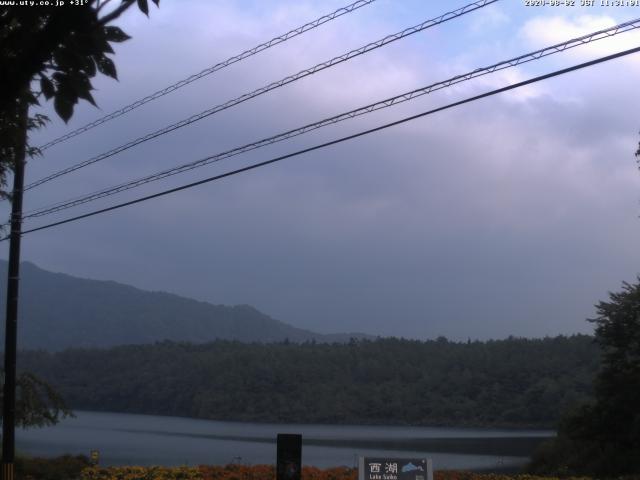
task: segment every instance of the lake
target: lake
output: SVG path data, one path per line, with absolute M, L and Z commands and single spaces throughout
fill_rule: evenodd
M 536 445 L 555 433 L 551 431 L 529 430 L 472 429 L 460 428 L 285 424 L 265 424 L 213 421 L 185 418 L 98 412 L 76 411 L 76 418 L 66 419 L 54 427 L 16 431 L 16 440 L 18 452 L 38 456 L 55 456 L 67 453 L 88 455 L 91 449 L 100 451 L 100 465 L 185 465 L 238 463 L 247 464 L 275 464 L 276 454 L 275 440 L 277 433 L 299 433 L 303 435 L 302 464 L 321 467 L 338 466 L 357 466 L 357 456 L 429 457 L 433 459 L 435 469 L 498 469 L 522 466 Z

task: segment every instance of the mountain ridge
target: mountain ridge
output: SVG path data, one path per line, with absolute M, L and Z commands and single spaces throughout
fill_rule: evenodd
M 322 334 L 299 328 L 273 318 L 248 304 L 230 306 L 197 300 L 162 291 L 149 291 L 111 280 L 93 280 L 45 270 L 30 262 L 22 262 L 21 267 L 21 287 L 18 336 L 20 348 L 40 349 L 55 351 L 71 347 L 92 348 L 105 348 L 129 344 L 147 344 L 165 340 L 203 343 L 219 339 L 266 343 L 288 340 L 294 342 L 316 341 L 321 342 L 344 342 L 352 338 L 374 338 L 360 333 Z M 0 291 L 6 291 L 7 262 L 0 259 Z M 5 296 L 0 294 L 0 309 L 5 307 Z

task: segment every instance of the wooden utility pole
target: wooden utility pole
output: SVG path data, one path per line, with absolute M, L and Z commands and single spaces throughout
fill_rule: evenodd
M 19 294 L 20 249 L 22 218 L 22 205 L 26 154 L 27 132 L 28 106 L 25 100 L 20 98 L 18 106 L 18 130 L 19 134 L 14 151 L 14 173 L 12 199 L 12 205 L 7 287 L 4 362 L 4 381 L 2 431 L 2 480 L 14 480 L 15 438 L 16 369 L 17 337 L 18 302 Z

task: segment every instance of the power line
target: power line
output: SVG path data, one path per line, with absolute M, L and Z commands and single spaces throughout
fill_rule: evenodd
M 460 75 L 408 92 L 392 97 L 282 133 L 211 156 L 181 165 L 118 185 L 48 206 L 32 210 L 24 214 L 24 219 L 39 217 L 65 210 L 92 201 L 114 195 L 139 186 L 219 161 L 309 132 L 320 128 L 375 111 L 390 107 L 465 81 L 497 71 L 513 67 L 604 38 L 608 38 L 617 34 L 635 29 L 640 28 L 640 19 L 636 19 L 605 29 L 601 30 L 507 60 Z
M 539 76 L 462 100 L 373 128 L 284 155 L 211 177 L 133 200 L 122 203 L 31 229 L 23 231 L 23 235 L 72 222 L 146 201 L 228 177 L 287 159 L 334 145 L 405 123 L 442 111 L 534 83 L 628 55 L 639 52 L 640 46 L 576 65 Z M 3 237 L 0 241 L 4 241 L 10 237 Z
M 150 140 L 196 122 L 202 119 L 224 110 L 308 76 L 379 48 L 393 42 L 479 9 L 496 2 L 500 0 L 478 0 L 472 3 L 453 11 L 444 14 L 393 34 L 325 62 L 321 63 L 246 94 L 240 96 L 151 133 L 138 138 L 104 153 L 49 175 L 26 186 L 24 190 L 29 190 L 61 176 L 110 157 Z
M 52 140 L 38 148 L 42 151 L 83 133 L 109 121 L 119 117 L 145 104 L 162 97 L 204 77 L 286 41 L 318 27 L 328 22 L 372 3 L 377 0 L 359 0 L 351 4 L 336 10 L 330 13 L 261 44 L 229 58 L 151 94 L 79 128 Z

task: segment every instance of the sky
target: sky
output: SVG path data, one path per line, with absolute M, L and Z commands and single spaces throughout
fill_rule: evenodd
M 634 154 L 640 141 L 637 94 L 640 53 L 451 109 L 245 173 L 112 212 L 23 236 L 22 257 L 45 269 L 93 279 L 113 280 L 148 290 L 166 291 L 216 304 L 250 304 L 273 317 L 296 326 L 320 332 L 360 332 L 423 339 L 444 336 L 456 340 L 591 333 L 595 304 L 640 274 L 640 175 Z M 416 34 L 276 90 L 27 192 L 24 210 L 35 209 L 241 145 L 619 23 L 640 17 L 640 9 L 597 0 L 594 6 L 527 5 L 523 0 L 504 0 Z M 279 0 L 269 1 L 163 0 L 159 9 L 151 8 L 150 19 L 133 9 L 117 22 L 133 38 L 115 48 L 119 81 L 97 76 L 94 95 L 100 109 L 81 103 L 67 126 L 55 116 L 49 103 L 38 110 L 54 119 L 45 129 L 32 135 L 31 143 L 41 144 L 207 67 L 347 4 L 347 0 Z M 465 5 L 466 1 L 377 0 L 368 6 L 218 72 L 91 131 L 47 150 L 27 165 L 27 183 L 150 132 L 356 48 Z M 465 82 L 414 100 L 64 212 L 24 223 L 30 228 L 187 183 L 345 136 L 539 75 L 640 45 L 640 36 L 634 31 Z M 8 247 L 5 241 L 0 254 L 6 259 Z

